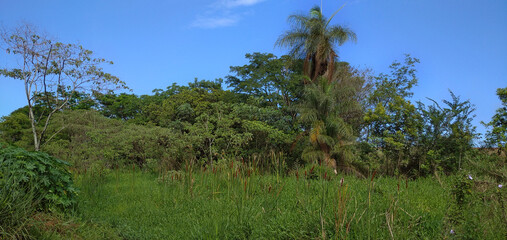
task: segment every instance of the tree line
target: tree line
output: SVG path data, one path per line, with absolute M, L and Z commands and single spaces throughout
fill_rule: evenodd
M 329 19 L 323 16 L 319 8 L 314 6 L 307 15 L 293 15 L 289 17 L 290 29 L 279 37 L 275 45 L 289 49 L 288 55 L 278 57 L 270 53 L 247 53 L 248 64 L 230 67 L 230 75 L 214 80 L 196 80 L 185 86 L 174 84 L 146 95 L 115 93 L 112 89 L 127 87 L 116 77 L 103 71 L 101 66 L 112 62 L 93 57 L 93 53 L 78 45 L 58 43 L 41 36 L 28 25 L 2 34 L 3 44 L 9 52 L 22 59 L 21 67 L 1 69 L 0 74 L 25 82 L 27 105 L 0 119 L 0 141 L 28 149 L 41 150 L 73 163 L 75 168 L 82 169 L 97 167 L 115 168 L 132 164 L 159 169 L 180 169 L 186 161 L 193 161 L 203 166 L 225 159 L 235 159 L 243 161 L 258 161 L 269 170 L 271 164 L 268 160 L 274 153 L 282 157 L 288 169 L 316 163 L 326 165 L 335 171 L 365 176 L 374 171 L 390 175 L 424 176 L 441 172 L 452 173 L 469 163 L 477 153 L 473 142 L 479 137 L 472 123 L 475 109 L 473 104 L 450 91 L 450 99 L 440 100 L 429 99 L 430 104 L 412 100 L 412 88 L 418 84 L 417 69 L 418 59 L 407 55 L 402 60 L 393 62 L 388 73 L 374 74 L 367 69 L 359 69 L 339 59 L 337 47 L 357 38 L 352 30 L 342 26 L 330 24 L 336 12 Z M 490 128 L 485 138 L 487 146 L 495 147 L 499 161 L 505 161 L 507 127 L 507 87 L 496 91 L 503 104 L 489 123 L 483 123 Z

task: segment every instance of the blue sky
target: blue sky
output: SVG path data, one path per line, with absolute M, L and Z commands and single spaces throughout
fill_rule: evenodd
M 229 75 L 229 67 L 246 64 L 244 54 L 254 52 L 270 52 L 280 55 L 287 53 L 285 49 L 274 48 L 274 43 L 280 34 L 288 29 L 287 16 L 294 13 L 307 13 L 312 6 L 321 4 L 319 0 L 204 0 L 167 1 L 99 0 L 76 1 L 60 0 L 35 1 L 19 0 L 14 1 L 0 0 L 0 24 L 8 28 L 13 27 L 23 21 L 34 24 L 62 42 L 78 43 L 95 52 L 97 57 L 103 57 L 115 62 L 107 71 L 118 76 L 130 86 L 135 94 L 149 94 L 154 88 L 165 88 L 173 83 L 184 84 L 197 78 L 211 80 Z M 477 107 L 475 124 L 480 132 L 485 132 L 479 121 L 488 121 L 501 104 L 494 92 L 500 87 L 507 87 L 507 1 L 501 0 L 348 0 L 322 0 L 324 15 L 329 16 L 342 5 L 347 4 L 333 19 L 333 23 L 347 26 L 357 33 L 358 39 L 356 44 L 348 43 L 339 48 L 340 59 L 360 68 L 370 68 L 376 73 L 385 72 L 392 61 L 403 59 L 403 54 L 408 53 L 422 61 L 418 68 L 419 84 L 414 89 L 414 100 L 424 100 L 428 97 L 438 100 L 449 97 L 448 88 L 464 99 L 469 99 Z M 22 84 L 16 80 L 0 78 L 0 117 L 26 104 Z M 12 59 L 2 51 L 0 55 L 0 67 L 12 65 Z

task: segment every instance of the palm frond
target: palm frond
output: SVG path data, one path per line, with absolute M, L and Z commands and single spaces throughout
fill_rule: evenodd
M 304 149 L 302 155 L 302 159 L 306 162 L 311 162 L 313 163 L 321 161 L 325 159 L 325 154 L 321 151 L 312 147 L 308 147 Z
M 355 33 L 350 29 L 348 27 L 338 26 L 333 26 L 328 29 L 327 35 L 329 36 L 329 40 L 333 43 L 336 43 L 341 46 L 344 42 L 351 41 L 355 42 L 357 41 L 357 37 Z
M 328 26 L 330 22 L 333 18 L 340 10 L 344 8 L 346 4 L 343 4 L 340 8 L 333 13 L 326 23 L 325 27 L 326 25 L 326 27 Z

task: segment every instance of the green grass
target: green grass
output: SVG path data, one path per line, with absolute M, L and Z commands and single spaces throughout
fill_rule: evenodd
M 78 175 L 76 181 L 81 190 L 78 210 L 82 219 L 90 223 L 108 226 L 117 230 L 121 238 L 130 239 L 313 239 L 317 238 L 336 239 L 442 239 L 456 236 L 448 233 L 453 227 L 446 218 L 451 203 L 448 187 L 443 187 L 433 178 L 423 178 L 409 181 L 380 177 L 373 180 L 344 176 L 344 184 L 340 184 L 341 175 L 328 180 L 319 179 L 310 180 L 303 177 L 287 176 L 280 178 L 270 175 L 249 174 L 246 170 L 239 171 L 226 169 L 219 171 L 196 171 L 192 174 L 174 173 L 161 176 L 139 171 L 115 171 L 100 177 L 90 174 Z

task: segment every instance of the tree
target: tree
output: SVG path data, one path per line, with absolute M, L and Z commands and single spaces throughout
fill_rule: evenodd
M 209 111 L 204 112 L 195 118 L 195 123 L 191 125 L 186 123 L 186 127 L 192 148 L 200 152 L 205 156 L 209 159 L 210 164 L 214 157 L 220 153 L 230 154 L 236 156 L 241 152 L 242 146 L 246 145 L 251 138 L 252 134 L 241 130 L 242 120 L 231 111 L 234 104 L 228 104 L 221 102 L 211 103 Z
M 117 95 L 113 92 L 108 92 L 107 94 L 97 93 L 94 94 L 99 104 L 102 114 L 107 117 L 112 118 L 116 118 L 124 120 L 129 120 L 134 118 L 139 115 L 140 110 L 142 102 L 136 95 L 123 93 Z
M 354 143 L 355 139 L 353 128 L 345 119 L 351 112 L 355 112 L 360 106 L 354 97 L 357 91 L 350 86 L 345 85 L 338 81 L 329 82 L 325 77 L 319 77 L 320 82 L 307 85 L 305 89 L 304 100 L 301 104 L 300 109 L 300 119 L 304 126 L 308 126 L 309 146 L 303 150 L 303 159 L 308 161 L 317 160 L 335 168 L 335 174 L 338 167 L 342 170 L 355 170 L 350 165 L 350 146 Z
M 2 31 L 0 46 L 6 49 L 7 54 L 12 54 L 18 58 L 19 65 L 17 67 L 0 69 L 0 74 L 5 76 L 23 81 L 28 108 L 28 113 L 33 135 L 34 147 L 36 151 L 40 150 L 41 144 L 49 140 L 45 135 L 52 116 L 57 112 L 69 106 L 77 95 L 76 92 L 84 92 L 92 90 L 100 91 L 109 89 L 110 87 L 127 88 L 125 84 L 116 77 L 103 71 L 101 65 L 106 63 L 113 64 L 101 58 L 93 58 L 92 51 L 85 49 L 79 45 L 56 42 L 38 32 L 35 27 L 26 24 L 9 31 Z M 37 102 L 45 102 L 46 109 L 39 115 L 34 114 L 34 107 Z
M 472 149 L 473 144 L 473 140 L 476 136 L 475 132 L 475 128 L 472 124 L 475 108 L 469 100 L 463 101 L 450 90 L 451 100 L 443 100 L 444 106 L 442 106 L 432 99 L 433 104 L 426 107 L 423 103 L 418 102 L 418 109 L 423 122 L 423 126 L 419 135 L 419 144 L 422 154 L 417 164 L 419 175 L 423 175 L 426 173 L 434 173 L 438 170 L 445 170 L 450 173 L 457 170 L 461 167 L 462 159 L 466 153 Z
M 253 97 L 259 102 L 262 107 L 268 106 L 281 109 L 286 114 L 291 115 L 294 124 L 297 114 L 295 106 L 300 99 L 303 91 L 301 68 L 301 60 L 294 60 L 290 57 L 286 55 L 279 58 L 270 53 L 257 53 L 247 54 L 244 56 L 249 60 L 249 64 L 242 66 L 230 66 L 231 72 L 235 74 L 226 77 L 226 81 L 232 89 L 234 93 L 242 94 L 246 100 Z
M 489 123 L 483 123 L 485 126 L 490 128 L 486 135 L 486 145 L 490 147 L 494 147 L 498 148 L 498 153 L 501 154 L 501 152 L 507 152 L 507 87 L 503 88 L 498 88 L 496 93 L 501 101 L 502 106 L 496 110 L 496 112 L 492 119 Z
M 11 144 L 15 145 L 19 147 L 26 147 L 26 145 L 29 145 L 31 139 L 26 136 L 30 133 L 26 131 L 30 129 L 30 122 L 26 117 L 28 112 L 27 107 L 23 107 L 12 112 L 10 115 L 1 117 L 0 120 L 0 142 L 4 141 Z
M 407 166 L 410 158 L 410 150 L 416 143 L 419 130 L 421 127 L 420 117 L 417 112 L 415 106 L 407 99 L 413 95 L 411 89 L 417 82 L 415 65 L 419 60 L 406 55 L 404 64 L 395 61 L 390 67 L 391 71 L 391 75 L 381 74 L 376 77 L 375 89 L 369 98 L 369 103 L 372 108 L 368 109 L 364 117 L 364 121 L 366 125 L 365 132 L 366 137 L 371 144 L 386 153 L 387 157 L 384 163 L 385 171 L 389 174 L 393 174 L 402 168 Z
M 335 69 L 335 60 L 337 57 L 337 52 L 335 48 L 335 44 L 341 45 L 350 40 L 356 41 L 356 34 L 346 27 L 335 25 L 329 26 L 330 22 L 340 9 L 338 9 L 328 20 L 323 16 L 319 7 L 315 6 L 310 11 L 309 15 L 304 15 L 296 14 L 289 16 L 288 20 L 291 25 L 292 29 L 282 34 L 277 40 L 275 44 L 281 47 L 287 47 L 291 48 L 290 55 L 295 58 L 304 58 L 303 73 L 310 78 L 311 82 L 315 82 L 319 76 L 326 75 L 327 80 L 332 82 Z

